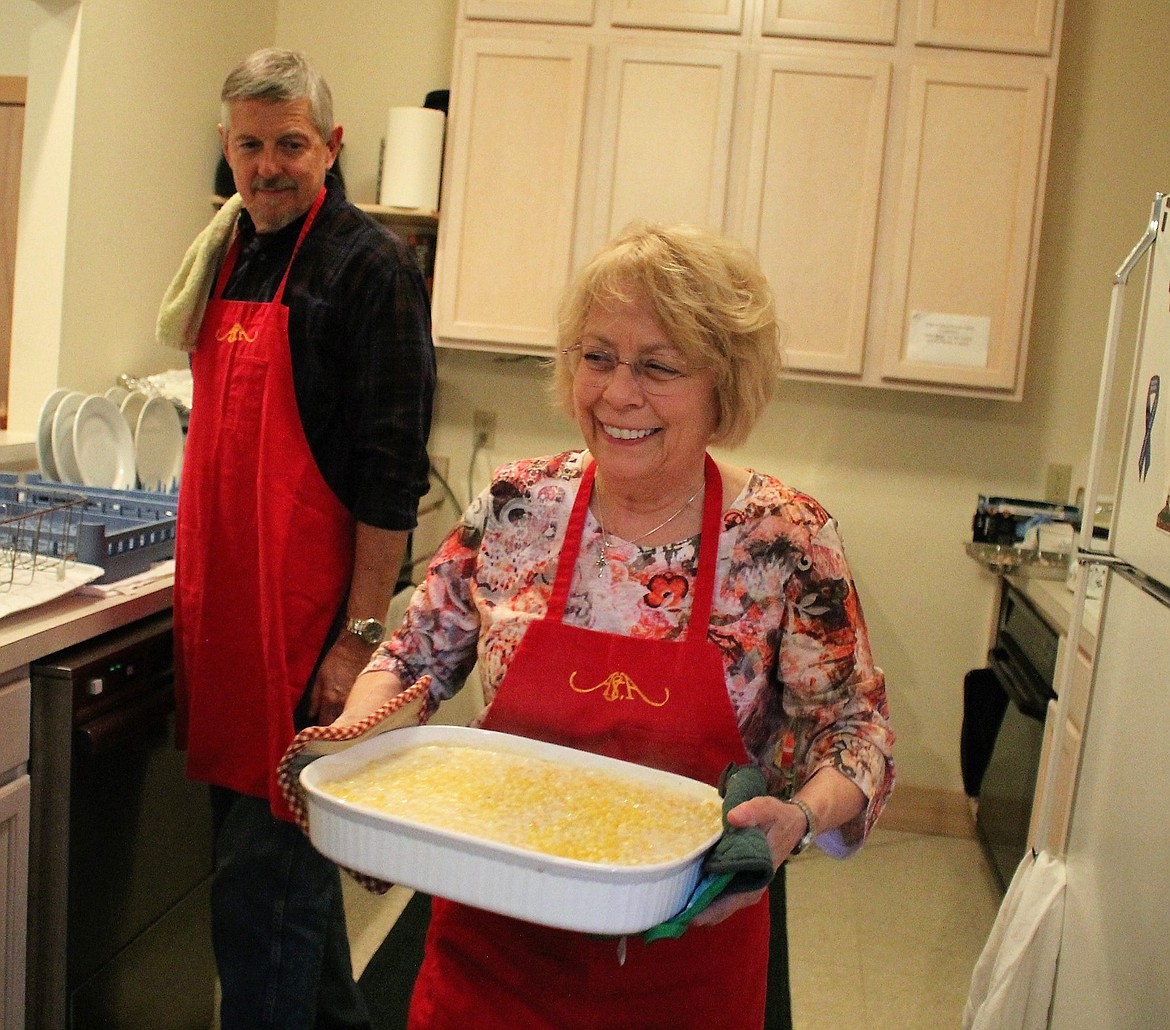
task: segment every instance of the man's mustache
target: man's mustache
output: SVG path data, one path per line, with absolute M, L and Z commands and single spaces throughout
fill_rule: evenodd
M 295 181 L 286 177 L 275 177 L 270 179 L 260 178 L 254 179 L 252 183 L 252 191 L 296 189 L 296 185 Z

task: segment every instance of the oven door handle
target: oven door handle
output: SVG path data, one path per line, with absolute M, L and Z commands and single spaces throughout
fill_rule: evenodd
M 157 688 L 135 698 L 132 703 L 110 709 L 93 719 L 74 728 L 74 743 L 79 755 L 88 758 L 98 757 L 134 744 L 142 739 L 155 736 L 158 732 L 166 730 L 169 717 L 175 706 L 172 688 L 168 686 Z
M 1006 648 L 1001 645 L 993 648 L 991 652 L 991 667 L 999 679 L 1005 691 L 1020 710 L 1026 714 L 1043 721 L 1046 716 L 1048 700 L 1056 696 L 1050 687 L 1039 683 L 1021 666 L 1021 662 L 1011 648 Z

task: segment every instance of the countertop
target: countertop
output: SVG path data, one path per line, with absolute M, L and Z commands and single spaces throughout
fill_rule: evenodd
M 102 597 L 73 593 L 48 603 L 0 618 L 0 684 L 20 675 L 28 664 L 49 654 L 170 608 L 173 601 L 173 579 L 168 577 L 150 583 L 127 595 Z
M 12 431 L 0 430 L 0 468 L 21 468 L 29 466 L 35 467 L 37 463 L 36 448 L 36 436 L 32 433 L 23 433 Z

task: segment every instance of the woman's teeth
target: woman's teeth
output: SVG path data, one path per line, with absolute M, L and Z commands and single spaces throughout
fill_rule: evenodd
M 625 429 L 609 426 L 603 426 L 604 431 L 607 435 L 616 439 L 627 440 L 632 440 L 641 439 L 653 434 L 657 430 L 653 429 Z

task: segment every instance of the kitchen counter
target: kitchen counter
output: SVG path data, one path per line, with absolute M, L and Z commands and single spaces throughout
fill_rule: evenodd
M 36 467 L 37 463 L 35 434 L 0 430 L 0 468 L 8 469 L 17 468 Z
M 173 601 L 173 581 L 170 577 L 155 581 L 128 595 L 101 597 L 74 593 L 45 604 L 0 618 L 0 683 L 19 675 L 29 663 L 47 655 L 170 608 Z

